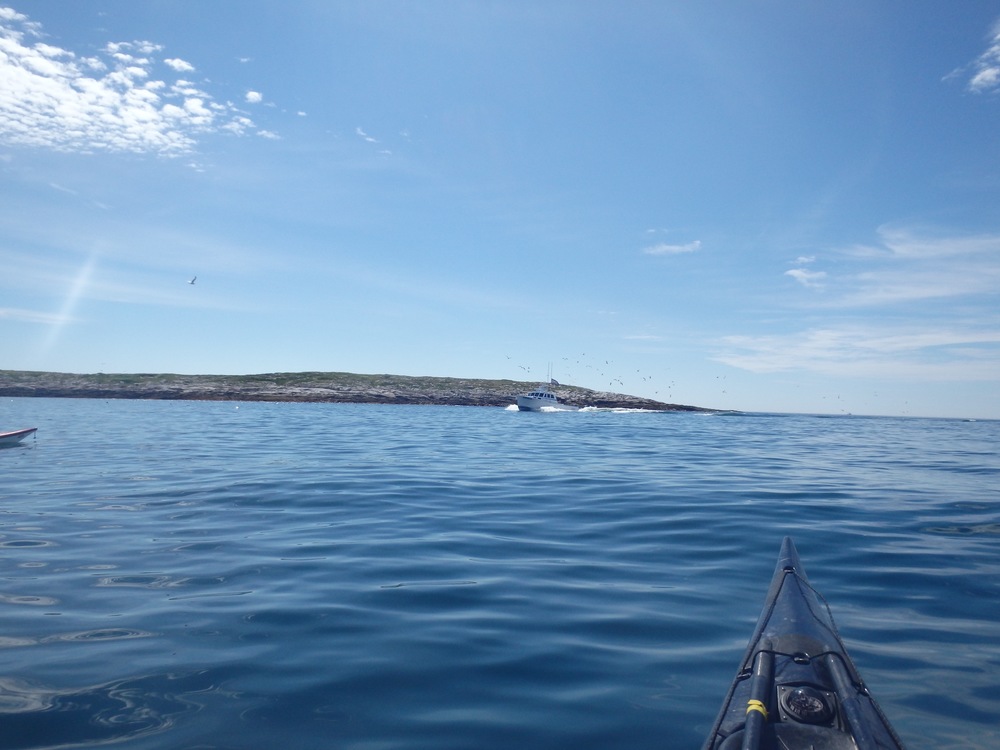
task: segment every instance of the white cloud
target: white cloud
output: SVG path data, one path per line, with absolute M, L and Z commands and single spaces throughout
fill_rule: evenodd
M 255 127 L 253 121 L 243 116 L 236 116 L 226 123 L 220 126 L 220 130 L 226 131 L 238 135 L 243 135 L 249 130 Z
M 810 271 L 800 268 L 785 270 L 785 275 L 790 276 L 804 286 L 809 287 L 819 287 L 823 285 L 819 283 L 827 276 L 826 272 L 820 271 Z
M 356 127 L 355 133 L 360 137 L 366 141 L 372 143 L 378 143 L 378 140 L 371 136 L 366 133 L 361 127 Z
M 255 126 L 230 103 L 220 104 L 213 96 L 190 81 L 178 80 L 171 84 L 151 77 L 161 45 L 146 41 L 108 43 L 98 57 L 81 58 L 69 50 L 35 41 L 41 26 L 9 8 L 0 8 L 0 144 L 53 149 L 57 151 L 90 153 L 120 151 L 174 156 L 192 152 L 200 135 L 216 132 L 244 133 Z M 175 57 L 163 62 L 177 72 L 191 72 L 195 66 Z
M 1000 20 L 994 24 L 991 34 L 987 50 L 980 55 L 973 64 L 973 74 L 967 85 L 968 89 L 975 93 L 991 92 L 1000 90 Z
M 245 101 L 252 104 L 259 103 L 264 99 L 261 93 L 256 91 L 247 91 L 245 97 Z
M 676 244 L 660 243 L 644 248 L 641 252 L 651 255 L 674 255 L 695 252 L 699 251 L 701 247 L 701 241 L 697 240 L 686 244 Z
M 0 21 L 12 21 L 27 22 L 27 17 L 8 7 L 0 7 Z
M 164 60 L 164 63 L 177 72 L 191 72 L 195 70 L 194 66 L 184 60 L 177 58 L 169 58 Z
M 977 93 L 996 89 L 1000 81 L 1000 67 L 984 67 L 975 74 L 968 84 L 969 89 Z

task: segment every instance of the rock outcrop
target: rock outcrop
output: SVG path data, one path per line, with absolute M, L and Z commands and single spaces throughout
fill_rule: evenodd
M 505 407 L 515 403 L 517 395 L 535 388 L 537 383 L 519 381 L 316 372 L 259 374 L 242 376 L 158 374 L 78 374 L 0 370 L 0 397 L 31 397 L 251 401 L 417 404 Z M 581 407 L 648 409 L 658 411 L 712 411 L 692 406 L 670 404 L 634 396 L 561 385 L 549 387 L 561 401 Z

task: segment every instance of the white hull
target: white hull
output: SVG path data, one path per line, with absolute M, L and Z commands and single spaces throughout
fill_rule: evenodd
M 520 411 L 578 411 L 577 407 L 561 403 L 556 397 L 543 386 L 527 394 L 522 395 L 517 397 L 517 406 Z
M 22 439 L 35 432 L 37 428 L 29 428 L 25 429 L 1 433 L 0 434 L 0 447 L 6 447 L 15 445 L 21 441 Z

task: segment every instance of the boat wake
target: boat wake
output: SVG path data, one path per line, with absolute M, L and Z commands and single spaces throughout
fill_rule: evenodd
M 617 414 L 640 413 L 657 414 L 661 412 L 656 410 L 636 408 L 610 407 L 600 407 L 588 406 L 577 409 L 570 409 L 544 406 L 534 410 L 545 413 L 619 413 Z M 515 403 L 504 407 L 505 411 L 520 411 L 519 407 Z
M 615 407 L 583 407 L 578 411 L 582 412 L 599 413 L 619 413 L 623 414 L 630 413 L 647 413 L 652 414 L 661 413 L 657 410 L 637 408 Z

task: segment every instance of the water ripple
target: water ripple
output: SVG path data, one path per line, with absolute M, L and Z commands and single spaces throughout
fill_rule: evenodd
M 995 479 L 1000 470 L 1000 423 L 929 420 L 591 413 L 525 416 L 504 410 L 302 404 L 249 404 L 13 399 L 11 416 L 46 426 L 27 460 L 5 466 L 1 529 L 4 629 L 0 642 L 0 749 L 81 746 L 220 748 L 298 747 L 503 749 L 700 747 L 756 620 L 782 535 L 793 534 L 814 584 L 826 595 L 858 665 L 911 750 L 994 747 L 1000 716 L 1000 554 Z

